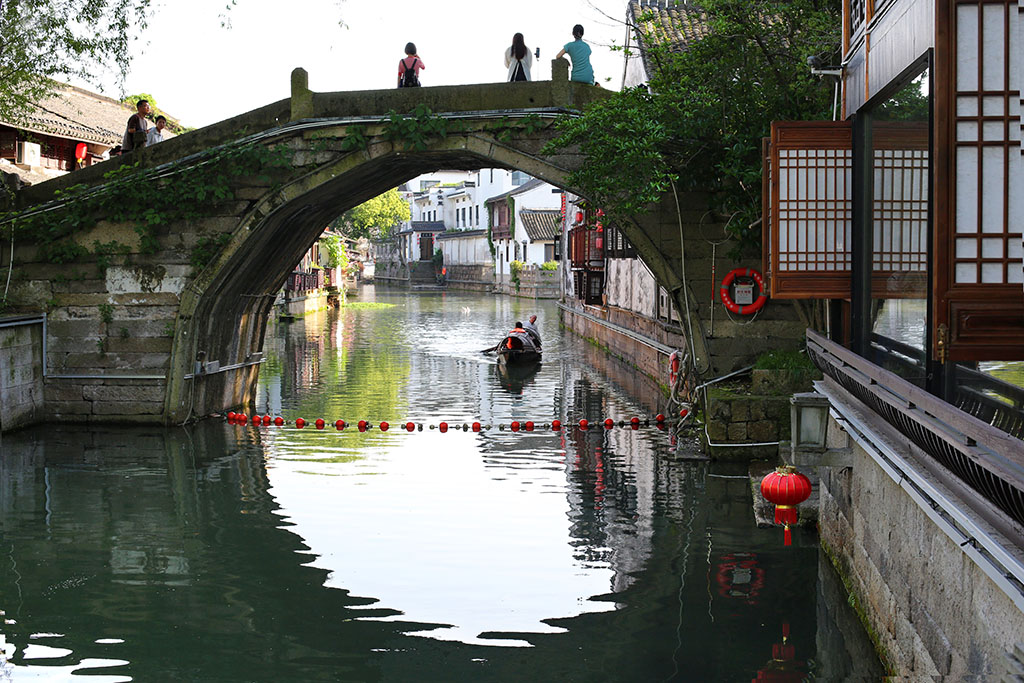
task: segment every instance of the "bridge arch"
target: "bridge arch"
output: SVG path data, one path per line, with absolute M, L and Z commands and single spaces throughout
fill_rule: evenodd
M 519 132 L 514 141 L 498 139 L 516 126 L 515 122 L 494 127 L 495 116 L 487 113 L 471 120 L 461 116 L 462 130 L 409 150 L 402 141 L 385 140 L 379 126 L 369 132 L 365 149 L 337 156 L 323 149 L 340 145 L 360 123 L 341 120 L 324 122 L 271 142 L 288 147 L 293 158 L 314 163 L 298 165 L 289 180 L 268 188 L 249 188 L 246 194 L 260 196 L 236 217 L 230 240 L 216 259 L 200 272 L 182 294 L 168 376 L 167 408 L 170 419 L 179 420 L 246 402 L 254 388 L 266 325 L 275 297 L 295 265 L 323 231 L 323 226 L 345 211 L 420 174 L 441 169 L 472 170 L 495 168 L 517 169 L 565 189 L 569 168 L 557 162 L 573 161 L 571 155 L 557 161 L 537 154 L 551 134 L 543 128 L 529 133 Z M 216 364 L 217 372 L 196 374 L 197 361 Z M 553 120 L 554 112 L 541 115 Z

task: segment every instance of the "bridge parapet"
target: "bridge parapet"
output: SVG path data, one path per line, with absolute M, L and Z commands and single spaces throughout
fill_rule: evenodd
M 182 161 L 213 148 L 264 131 L 270 131 L 296 120 L 384 117 L 391 112 L 406 114 L 421 104 L 437 115 L 476 112 L 517 112 L 527 109 L 581 110 L 591 103 L 608 97 L 610 92 L 599 87 L 567 80 L 567 61 L 553 60 L 555 80 L 508 83 L 496 83 L 362 91 L 316 92 L 309 90 L 307 73 L 301 67 L 293 71 L 291 97 L 184 134 L 139 152 L 126 155 L 20 190 L 16 199 L 17 206 L 22 208 L 50 201 L 56 191 L 75 185 L 98 185 L 106 182 L 105 174 L 126 165 L 136 163 L 144 169 Z

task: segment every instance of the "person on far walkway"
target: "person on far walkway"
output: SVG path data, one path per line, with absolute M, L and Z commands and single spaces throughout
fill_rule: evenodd
M 573 28 L 574 41 L 564 45 L 563 49 L 556 55 L 556 59 L 568 54 L 572 63 L 572 70 L 570 76 L 570 81 L 582 82 L 596 85 L 593 71 L 590 61 L 591 47 L 581 39 L 585 32 L 581 24 L 577 24 Z
M 513 37 L 511 46 L 506 50 L 504 59 L 505 65 L 508 69 L 508 82 L 523 81 L 527 81 L 531 80 L 530 74 L 533 61 L 533 56 L 529 49 L 525 46 L 524 38 L 522 33 L 515 33 Z
M 166 119 L 162 114 L 155 119 L 155 126 L 149 129 L 147 133 L 147 146 L 151 146 L 164 140 L 163 132 L 166 126 Z
M 146 146 L 147 142 L 148 122 L 146 118 L 149 115 L 151 108 L 147 100 L 142 99 L 137 102 L 137 112 L 129 118 L 123 138 L 121 148 L 122 154 L 127 153 Z
M 414 43 L 410 42 L 405 47 L 406 58 L 400 59 L 398 75 L 398 87 L 420 87 L 420 83 L 418 73 L 426 67 L 418 56 L 416 47 Z

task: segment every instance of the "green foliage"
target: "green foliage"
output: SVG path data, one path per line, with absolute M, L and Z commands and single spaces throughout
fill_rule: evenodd
M 509 214 L 509 223 L 510 239 L 515 241 L 515 229 L 516 225 L 515 218 L 515 199 L 511 195 L 506 198 Z
M 109 324 L 113 322 L 113 316 L 114 308 L 112 304 L 108 303 L 100 303 L 98 308 L 102 322 Z
M 344 243 L 339 235 L 335 234 L 326 234 L 319 239 L 321 246 L 328 255 L 327 263 L 327 267 L 332 269 L 341 266 L 347 270 L 349 262 Z
M 123 79 L 130 65 L 130 32 L 146 28 L 151 11 L 151 0 L 9 0 L 0 4 L 0 119 L 7 121 L 20 121 L 32 110 L 33 105 L 50 94 L 57 86 L 53 79 L 93 81 L 100 72 L 113 71 Z
M 432 256 L 432 262 L 436 270 L 440 270 L 444 264 L 444 258 L 443 253 L 441 249 L 435 249 L 435 250 Z
M 106 243 L 102 243 L 98 240 L 94 240 L 93 245 L 93 253 L 95 256 L 97 271 L 97 277 L 101 278 L 105 276 L 106 271 L 109 266 L 113 264 L 113 257 L 119 255 L 124 255 L 129 253 L 129 247 L 116 241 L 116 240 Z
M 232 237 L 231 233 L 220 233 L 212 236 L 203 236 L 198 239 L 196 245 L 192 250 L 190 256 L 190 263 L 194 270 L 194 272 L 198 272 L 214 260 L 224 247 L 230 242 Z
M 805 58 L 814 54 L 828 60 L 839 51 L 840 3 L 836 0 L 792 0 L 781 4 L 770 0 L 701 0 L 710 33 L 682 52 L 676 52 L 657 35 L 652 15 L 642 16 L 638 26 L 649 62 L 655 66 L 649 90 L 643 87 L 627 89 L 589 107 L 582 117 L 561 119 L 558 137 L 544 150 L 548 153 L 576 145 L 588 159 L 567 181 L 618 222 L 646 212 L 676 184 L 680 190 L 712 191 L 715 210 L 730 218 L 729 229 L 735 238 L 733 257 L 758 246 L 761 232 L 754 227 L 761 211 L 761 139 L 769 134 L 771 121 L 831 118 L 832 84 L 810 74 Z
M 754 369 L 775 370 L 785 370 L 816 371 L 815 367 L 806 354 L 798 351 L 770 350 L 759 356 L 754 365 Z
M 521 284 L 520 275 L 526 264 L 522 261 L 516 260 L 510 261 L 510 280 L 514 285 L 517 292 L 520 292 Z
M 350 210 L 331 223 L 331 228 L 341 232 L 350 238 L 366 237 L 372 239 L 387 238 L 395 226 L 411 217 L 409 206 L 396 189 L 392 189 Z
M 553 261 L 546 261 L 540 265 L 540 269 L 544 271 L 554 271 L 558 270 L 559 265 L 557 261 L 551 260 Z
M 96 189 L 78 185 L 56 192 L 53 205 L 0 214 L 0 236 L 15 235 L 39 246 L 38 258 L 53 263 L 69 263 L 90 252 L 72 239 L 74 235 L 92 228 L 101 220 L 132 224 L 139 237 L 139 253 L 154 254 L 160 247 L 157 231 L 173 221 L 198 219 L 212 202 L 233 200 L 231 181 L 236 176 L 254 176 L 268 182 L 273 171 L 290 166 L 290 153 L 284 146 L 267 147 L 250 144 L 231 144 L 211 150 L 193 165 L 177 168 L 172 176 L 158 175 L 156 171 L 143 171 L 135 164 L 126 164 L 105 174 L 106 183 Z M 112 242 L 107 244 L 94 242 L 98 268 L 104 270 L 114 255 L 128 253 L 129 247 Z M 221 242 L 221 247 L 229 237 L 217 237 Z
M 341 144 L 341 150 L 346 151 L 366 150 L 368 146 L 368 138 L 366 134 L 366 127 L 362 125 L 357 124 L 346 127 L 346 135 Z
M 401 142 L 405 150 L 426 151 L 429 141 L 437 138 L 445 139 L 450 132 L 456 132 L 459 128 L 458 124 L 451 123 L 447 118 L 434 115 L 428 106 L 420 102 L 409 114 L 402 115 L 392 110 L 387 113 L 384 122 L 382 135 L 385 140 L 396 142 Z

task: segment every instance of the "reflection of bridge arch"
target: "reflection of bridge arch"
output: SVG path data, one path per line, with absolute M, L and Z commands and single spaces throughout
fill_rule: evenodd
M 564 188 L 567 175 L 583 161 L 578 152 L 544 156 L 540 150 L 555 136 L 551 125 L 559 114 L 580 108 L 607 95 L 601 88 L 559 80 L 544 82 L 416 89 L 414 96 L 402 90 L 321 94 L 309 92 L 298 69 L 291 98 L 148 149 L 136 160 L 146 167 L 188 168 L 198 155 L 220 145 L 239 144 L 239 131 L 251 132 L 241 142 L 271 148 L 286 158 L 285 166 L 264 177 L 257 173 L 229 178 L 232 201 L 210 199 L 198 219 L 177 221 L 160 229 L 158 254 L 132 253 L 114 288 L 108 271 L 106 287 L 87 303 L 97 309 L 111 301 L 125 308 L 124 318 L 138 317 L 143 307 L 163 308 L 167 329 L 173 315 L 173 338 L 157 353 L 123 353 L 107 366 L 72 353 L 50 358 L 52 382 L 73 383 L 73 376 L 92 375 L 97 367 L 112 367 L 123 373 L 159 366 L 167 375 L 136 377 L 124 392 L 106 391 L 107 400 L 125 400 L 126 415 L 139 413 L 127 407 L 140 382 L 149 381 L 144 397 L 154 406 L 148 414 L 169 423 L 247 402 L 254 390 L 266 323 L 275 295 L 294 266 L 328 222 L 346 210 L 420 174 L 444 168 L 470 170 L 491 167 L 517 169 Z M 648 230 L 639 223 L 622 228 L 660 283 L 679 293 L 678 231 L 664 230 L 654 213 Z M 433 133 L 416 140 L 397 136 L 386 120 L 389 111 L 406 111 L 419 104 L 432 110 Z M 95 348 L 97 332 L 65 325 L 58 310 L 50 327 L 50 343 Z M 201 239 L 229 235 L 227 246 L 198 274 L 189 268 L 190 252 Z M 44 202 L 71 181 L 62 178 L 21 192 L 21 204 Z M 102 187 L 106 164 L 74 173 L 75 183 Z M 94 244 L 93 234 L 77 238 L 80 244 Z M 117 338 L 103 354 L 119 353 Z M 360 145 L 343 142 L 358 136 Z M 131 229 L 119 229 L 134 241 Z

